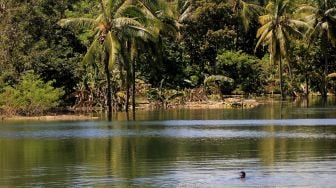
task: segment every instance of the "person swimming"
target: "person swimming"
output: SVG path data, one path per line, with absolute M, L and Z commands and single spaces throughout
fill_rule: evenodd
M 241 171 L 240 174 L 240 179 L 244 179 L 246 177 L 246 173 L 243 171 Z

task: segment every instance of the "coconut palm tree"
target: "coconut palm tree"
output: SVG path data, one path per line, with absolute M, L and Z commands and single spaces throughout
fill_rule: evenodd
M 154 45 L 156 49 L 161 48 L 159 40 L 160 41 L 160 36 L 178 32 L 177 23 L 173 18 L 174 13 L 172 7 L 170 3 L 164 0 L 138 0 L 134 1 L 136 6 L 140 7 L 142 11 L 148 19 L 145 23 L 146 30 L 151 34 L 152 38 L 148 38 L 141 36 L 135 36 L 125 35 L 122 38 L 122 42 L 121 57 L 126 74 L 125 78 L 126 102 L 125 108 L 126 112 L 128 112 L 130 93 L 129 94 L 131 88 L 132 92 L 132 108 L 134 112 L 135 110 L 135 62 L 139 53 L 140 46 L 147 45 Z
M 307 27 L 307 23 L 294 19 L 290 12 L 290 0 L 275 0 L 268 3 L 266 7 L 266 14 L 259 17 L 259 21 L 262 26 L 258 29 L 257 34 L 258 41 L 256 45 L 256 49 L 262 44 L 268 46 L 269 53 L 271 54 L 271 60 L 274 64 L 278 63 L 279 67 L 279 71 L 280 87 L 281 97 L 284 98 L 283 83 L 283 60 L 285 57 L 288 61 L 288 53 L 290 38 L 293 37 L 298 38 L 304 35 L 300 32 L 303 28 Z
M 336 7 L 336 3 L 329 0 L 314 0 L 312 5 L 302 5 L 299 10 L 299 13 L 302 13 L 304 20 L 312 26 L 312 29 L 307 32 L 307 37 L 311 43 L 315 40 L 320 37 L 322 46 L 322 51 L 324 54 L 324 67 L 321 94 L 323 97 L 327 97 L 328 65 L 328 59 L 327 50 L 330 43 L 334 46 L 336 46 Z
M 100 15 L 98 15 L 96 19 L 86 18 L 70 18 L 61 20 L 60 24 L 65 27 L 76 29 L 81 28 L 92 28 L 95 32 L 95 37 L 83 59 L 83 62 L 90 63 L 95 63 L 95 58 L 97 54 L 101 54 L 103 58 L 104 70 L 107 83 L 107 95 L 108 119 L 112 120 L 112 102 L 111 71 L 115 64 L 119 55 L 120 55 L 121 43 L 122 38 L 126 36 L 139 37 L 152 37 L 151 33 L 145 28 L 145 23 L 149 14 L 145 7 L 141 6 L 141 2 L 133 0 L 99 0 L 100 8 Z

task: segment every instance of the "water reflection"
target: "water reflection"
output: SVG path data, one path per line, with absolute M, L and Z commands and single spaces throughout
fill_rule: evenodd
M 201 111 L 182 110 L 182 115 L 175 111 L 172 115 L 168 112 L 149 113 L 144 116 L 140 112 L 136 117 L 142 121 L 128 121 L 100 122 L 38 123 L 0 125 L 0 186 L 5 187 L 73 187 L 77 186 L 94 187 L 220 187 L 224 185 L 230 187 L 244 187 L 248 186 L 267 187 L 279 186 L 284 187 L 333 187 L 336 176 L 336 118 L 333 106 L 327 106 L 323 108 L 319 106 L 309 107 L 288 103 L 283 106 L 282 115 L 283 119 L 277 118 L 280 108 L 275 103 L 271 111 L 269 106 L 245 111 L 241 115 L 234 110 L 209 110 Z M 248 173 L 245 181 L 241 181 L 238 174 L 242 169 Z M 309 105 L 314 105 L 313 101 L 309 101 Z M 303 116 L 310 118 L 305 120 Z

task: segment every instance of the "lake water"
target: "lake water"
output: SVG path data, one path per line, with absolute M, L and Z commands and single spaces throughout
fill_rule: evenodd
M 136 113 L 136 121 L 127 121 L 124 113 L 115 114 L 113 122 L 99 121 L 75 122 L 32 122 L 0 123 L 0 187 L 276 187 L 336 187 L 336 107 L 334 99 L 330 99 L 326 104 L 317 99 L 308 102 L 302 101 L 281 103 L 275 102 L 252 109 L 241 109 L 221 110 L 217 109 L 195 110 L 140 111 Z M 247 174 L 247 178 L 243 180 L 239 179 L 239 173 L 243 169 Z

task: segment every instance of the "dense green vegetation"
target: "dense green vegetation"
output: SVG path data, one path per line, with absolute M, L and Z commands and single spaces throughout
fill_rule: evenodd
M 45 83 L 36 75 L 32 72 L 29 71 L 24 73 L 18 84 L 14 87 L 10 86 L 3 87 L 3 91 L 0 95 L 0 105 L 2 105 L 2 109 L 8 114 L 18 114 L 29 115 L 40 114 L 47 110 L 48 110 L 59 105 L 59 99 L 65 92 L 61 89 L 54 89 L 52 86 L 53 82 L 51 81 Z
M 81 0 L 64 0 L 60 1 L 40 0 L 35 1 L 1 0 L 0 6 L 0 91 L 4 96 L 9 88 L 18 89 L 23 82 L 22 75 L 33 70 L 47 85 L 65 90 L 60 105 L 88 109 L 106 108 L 110 112 L 114 110 L 127 110 L 131 101 L 134 110 L 136 101 L 148 96 L 152 100 L 157 100 L 164 104 L 170 98 L 180 97 L 184 100 L 196 100 L 187 97 L 186 93 L 201 90 L 203 95 L 215 94 L 226 95 L 230 94 L 261 95 L 278 92 L 282 96 L 305 96 L 311 92 L 325 96 L 336 92 L 334 77 L 336 70 L 336 2 L 331 0 L 245 0 L 169 0 L 101 0 L 97 1 Z M 201 101 L 207 97 L 198 97 Z

